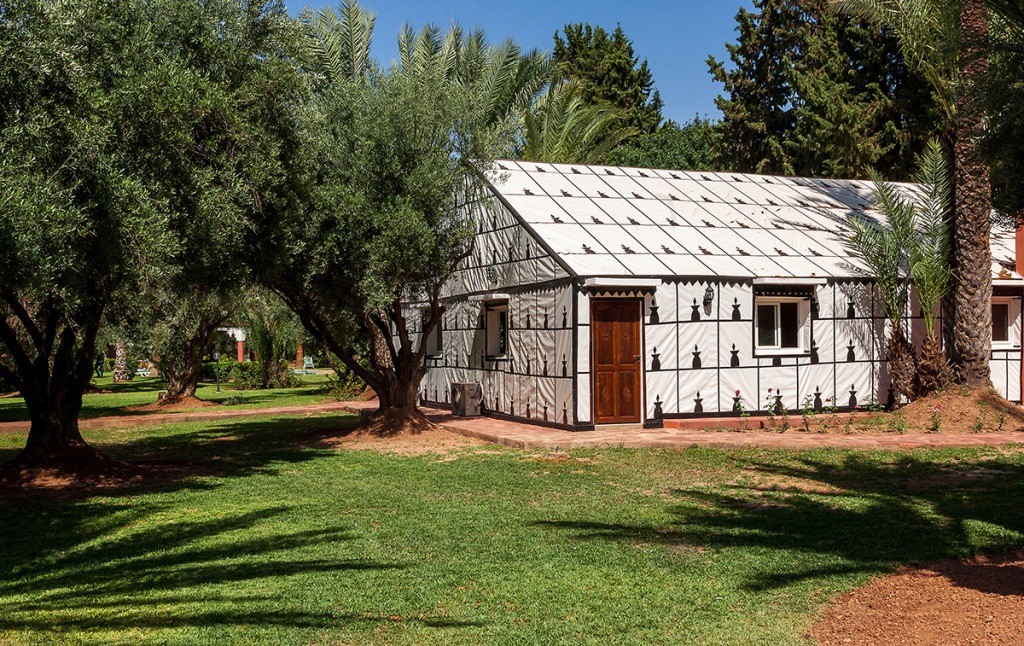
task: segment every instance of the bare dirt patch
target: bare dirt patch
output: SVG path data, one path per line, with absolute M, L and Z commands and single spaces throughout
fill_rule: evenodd
M 126 407 L 121 410 L 128 412 L 151 412 L 155 411 L 166 412 L 181 412 L 219 406 L 220 404 L 216 402 L 200 399 L 194 396 L 189 396 L 172 400 L 162 399 L 149 404 Z
M 86 445 L 82 444 L 65 451 L 60 455 L 27 459 L 22 455 L 0 466 L 0 496 L 39 493 L 73 494 L 86 490 L 108 490 L 142 482 L 146 472 L 139 467 L 118 461 Z
M 413 415 L 372 415 L 353 428 L 312 433 L 303 438 L 308 445 L 324 448 L 355 450 L 370 450 L 401 455 L 443 454 L 469 447 L 487 445 L 485 441 L 457 434 L 433 423 L 419 412 Z
M 1024 432 L 1024 408 L 1003 398 L 992 389 L 971 390 L 961 387 L 951 387 L 927 397 L 919 399 L 894 411 L 857 411 L 852 414 L 815 411 L 781 414 L 740 420 L 738 431 L 748 431 L 829 434 L 918 434 L 935 433 L 953 435 L 1002 432 Z
M 939 432 L 949 432 L 1024 431 L 1024 408 L 1006 400 L 993 390 L 987 389 L 973 391 L 958 387 L 953 387 L 913 402 L 900 409 L 899 413 L 907 423 L 907 428 L 919 431 L 931 431 L 935 421 L 939 424 Z
M 1020 643 L 1024 632 L 1024 551 L 988 558 L 980 557 L 966 561 L 944 561 L 920 568 L 909 568 L 890 576 L 880 578 L 834 601 L 808 635 L 819 645 L 848 644 L 894 644 L 907 645 L 930 644 L 1001 644 Z

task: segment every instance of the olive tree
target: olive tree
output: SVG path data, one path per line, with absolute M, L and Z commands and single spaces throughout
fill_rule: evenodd
M 382 413 L 406 418 L 416 416 L 417 393 L 424 369 L 424 345 L 416 344 L 405 303 L 411 299 L 425 303 L 424 333 L 429 333 L 443 316 L 442 290 L 463 258 L 471 253 L 475 228 L 469 205 L 485 198 L 484 177 L 495 154 L 512 150 L 517 118 L 550 77 L 545 57 L 535 52 L 524 54 L 512 42 L 488 46 L 479 31 L 465 34 L 455 26 L 446 35 L 430 25 L 419 32 L 404 30 L 399 37 L 399 61 L 383 70 L 368 58 L 372 16 L 348 1 L 339 16 L 331 11 L 305 17 L 314 62 L 307 70 L 314 97 L 305 115 L 313 155 L 310 199 L 304 212 L 281 220 L 261 237 L 281 241 L 277 254 L 258 258 L 262 280 L 288 304 L 311 335 L 377 393 Z
M 285 170 L 299 151 L 293 107 L 303 87 L 287 43 L 293 25 L 280 5 L 220 0 L 199 4 L 152 0 L 12 0 L 0 12 L 0 222 L 0 336 L 5 352 L 0 374 L 23 393 L 31 419 L 31 430 L 19 464 L 76 463 L 98 455 L 83 442 L 77 419 L 93 367 L 97 333 L 105 314 L 146 306 L 140 296 L 168 286 L 181 269 L 183 258 L 198 248 L 189 242 L 214 231 L 231 230 L 252 248 L 250 223 L 294 203 L 295 175 Z

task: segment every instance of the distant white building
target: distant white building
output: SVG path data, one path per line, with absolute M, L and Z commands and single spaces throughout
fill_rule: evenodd
M 872 284 L 841 242 L 848 237 L 847 216 L 878 219 L 869 182 L 501 161 L 490 187 L 496 199 L 475 208 L 480 227 L 475 247 L 446 290 L 443 323 L 428 340 L 428 370 L 420 390 L 424 403 L 448 404 L 451 383 L 468 381 L 482 384 L 486 412 L 495 416 L 577 429 L 617 423 L 659 424 L 663 418 L 722 415 L 835 404 L 841 409 L 892 401 L 885 359 L 885 322 Z M 1009 400 L 1021 400 L 1021 302 L 1024 280 L 1015 270 L 1014 233 L 993 231 L 994 277 L 992 382 Z M 919 344 L 924 334 L 915 302 L 910 304 L 912 338 Z M 915 186 L 901 185 L 911 195 Z

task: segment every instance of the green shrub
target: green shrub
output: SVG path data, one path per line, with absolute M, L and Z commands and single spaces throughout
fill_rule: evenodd
M 235 363 L 231 373 L 233 387 L 247 390 L 269 388 L 286 388 L 297 387 L 301 383 L 291 371 L 287 362 L 280 361 L 264 374 L 263 365 L 258 360 L 244 363 Z

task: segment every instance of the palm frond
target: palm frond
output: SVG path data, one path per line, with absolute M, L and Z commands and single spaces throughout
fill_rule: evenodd
M 522 157 L 527 160 L 557 163 L 595 163 L 617 145 L 626 139 L 635 135 L 637 131 L 623 125 L 625 120 L 621 110 L 609 104 L 593 104 L 586 102 L 572 82 L 553 83 L 524 118 L 525 131 Z

